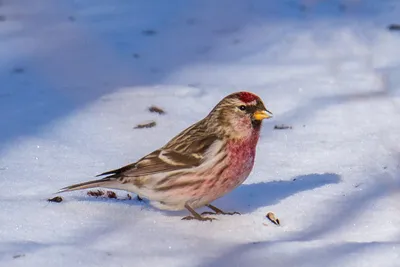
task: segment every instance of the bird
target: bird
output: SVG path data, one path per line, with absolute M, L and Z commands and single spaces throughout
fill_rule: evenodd
M 114 170 L 103 172 L 95 177 L 105 177 L 100 179 L 76 184 L 60 189 L 58 193 L 98 187 L 103 188 L 122 190 L 135 193 L 142 198 L 148 199 L 151 205 L 161 210 L 177 211 L 187 209 L 191 215 L 183 217 L 182 220 L 212 221 L 217 218 L 205 216 L 210 214 L 219 215 L 227 215 L 240 214 L 236 212 L 225 212 L 210 203 L 227 194 L 243 183 L 252 171 L 254 165 L 257 145 L 263 120 L 271 118 L 273 114 L 266 108 L 260 97 L 253 93 L 245 91 L 233 93 L 223 98 L 211 111 L 208 115 L 181 132 L 162 147 L 154 151 L 135 162 Z M 206 206 L 214 212 L 197 213 L 195 209 Z

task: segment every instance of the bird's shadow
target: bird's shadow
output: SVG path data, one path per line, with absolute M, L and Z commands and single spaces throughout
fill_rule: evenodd
M 330 184 L 336 184 L 340 182 L 340 177 L 338 174 L 330 173 L 326 173 L 322 174 L 310 174 L 297 176 L 288 181 L 278 181 L 264 182 L 249 184 L 244 184 L 225 196 L 213 202 L 217 206 L 222 209 L 228 211 L 233 210 L 243 213 L 249 213 L 259 208 L 275 204 L 284 199 L 290 196 L 303 191 L 310 190 Z M 80 201 L 97 202 L 120 203 L 131 205 L 137 205 L 150 208 L 147 200 L 139 201 L 136 196 L 132 196 L 132 199 L 126 199 L 126 193 L 124 194 L 117 194 L 123 198 L 112 199 L 104 197 L 77 197 L 76 199 Z M 177 212 L 165 212 L 172 215 Z
M 264 182 L 249 184 L 243 184 L 229 194 L 213 202 L 217 206 L 224 210 L 228 211 L 233 209 L 236 211 L 243 213 L 249 213 L 261 207 L 269 206 L 275 204 L 284 199 L 294 194 L 331 184 L 336 184 L 340 182 L 340 177 L 338 174 L 330 173 L 319 174 L 313 173 L 315 174 L 300 175 L 295 177 L 288 181 L 278 181 Z

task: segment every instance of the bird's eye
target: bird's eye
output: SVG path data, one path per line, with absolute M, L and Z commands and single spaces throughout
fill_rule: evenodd
M 241 105 L 240 107 L 239 105 L 239 109 L 243 111 L 246 110 L 246 106 L 245 105 Z

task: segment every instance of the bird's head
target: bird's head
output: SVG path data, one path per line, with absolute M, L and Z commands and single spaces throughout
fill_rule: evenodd
M 225 132 L 232 136 L 243 137 L 251 134 L 254 130 L 258 131 L 261 126 L 262 120 L 272 118 L 272 113 L 266 109 L 266 108 L 259 96 L 249 92 L 237 92 L 227 96 L 219 102 L 210 114 L 215 123 L 219 125 L 221 129 L 225 129 Z

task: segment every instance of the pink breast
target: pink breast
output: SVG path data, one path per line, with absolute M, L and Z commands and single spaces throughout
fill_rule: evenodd
M 213 190 L 218 192 L 213 192 L 217 198 L 229 192 L 244 182 L 250 173 L 253 167 L 255 158 L 256 148 L 257 143 L 259 135 L 257 131 L 256 134 L 247 139 L 243 140 L 233 140 L 228 142 L 227 146 L 228 152 L 228 156 L 225 161 L 222 165 L 228 166 L 221 174 L 219 177 L 214 177 L 211 179 L 214 187 L 207 189 L 210 190 L 211 188 L 210 194 Z
M 236 142 L 234 141 L 230 143 L 229 142 L 228 147 L 229 155 L 226 162 L 230 165 L 229 171 L 223 176 L 227 176 L 220 178 L 225 178 L 231 179 L 233 184 L 236 186 L 242 183 L 247 177 L 250 173 L 253 167 L 254 163 L 256 148 L 256 143 L 250 142 L 249 141 L 245 142 Z
M 257 142 L 259 137 L 259 133 L 255 131 L 255 134 L 244 140 L 230 140 L 227 145 L 228 155 L 224 161 L 219 163 L 216 167 L 203 175 L 202 178 L 206 178 L 206 182 L 201 185 L 199 189 L 191 192 L 191 197 L 193 198 L 192 207 L 200 207 L 217 199 L 228 193 L 244 182 L 252 170 L 254 163 Z

